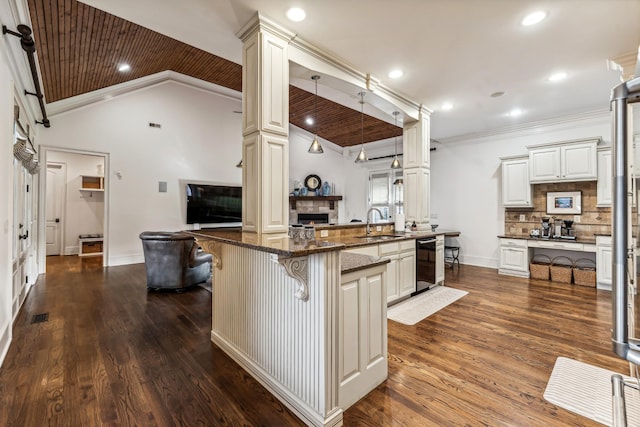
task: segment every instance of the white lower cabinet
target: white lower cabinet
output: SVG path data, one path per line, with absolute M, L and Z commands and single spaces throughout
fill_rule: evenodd
M 444 235 L 440 235 L 436 237 L 436 264 L 435 268 L 436 276 L 435 280 L 436 284 L 443 284 L 445 276 L 444 267 L 444 248 L 445 246 Z
M 612 248 L 611 237 L 605 236 L 598 236 L 596 239 L 596 263 L 597 265 L 596 274 L 597 289 L 612 290 Z
M 416 290 L 416 263 L 415 240 L 408 240 L 404 241 L 381 244 L 379 246 L 379 256 L 386 258 L 390 260 L 387 270 L 387 303 L 390 304 L 397 300 L 408 296 Z
M 392 242 L 347 249 L 344 252 L 356 253 L 365 255 L 382 257 L 390 260 L 387 266 L 386 282 L 387 294 L 387 303 L 390 304 L 400 299 L 411 295 L 416 289 L 416 262 L 415 239 Z M 443 277 L 444 275 L 444 254 L 443 252 L 442 265 Z
M 339 382 L 338 395 L 339 407 L 345 410 L 386 379 L 388 371 L 387 364 L 387 297 L 384 272 L 388 264 L 342 274 L 339 295 L 339 347 L 338 374 Z
M 502 238 L 500 241 L 500 246 L 499 250 L 500 254 L 499 265 L 499 274 L 512 275 L 522 277 L 529 277 L 529 251 L 526 240 L 522 239 L 514 239 Z

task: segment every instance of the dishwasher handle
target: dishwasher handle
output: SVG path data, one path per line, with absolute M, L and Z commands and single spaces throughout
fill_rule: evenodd
M 421 246 L 424 245 L 429 244 L 436 243 L 437 239 L 433 238 L 431 239 L 429 239 L 417 240 L 417 244 Z

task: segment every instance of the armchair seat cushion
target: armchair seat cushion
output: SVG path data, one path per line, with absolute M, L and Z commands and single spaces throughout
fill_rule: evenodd
M 166 232 L 144 231 L 139 236 L 142 242 L 145 261 L 147 284 L 148 289 L 159 289 L 163 288 L 174 289 L 183 289 L 209 280 L 211 273 L 212 256 L 200 250 L 193 237 L 186 233 L 180 232 Z

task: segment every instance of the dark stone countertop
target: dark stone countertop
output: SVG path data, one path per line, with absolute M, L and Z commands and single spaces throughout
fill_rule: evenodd
M 390 262 L 389 259 L 359 254 L 345 252 L 342 253 L 340 258 L 341 266 L 341 273 L 344 274 L 353 272 L 376 266 L 385 264 Z
M 186 230 L 185 232 L 194 236 L 198 241 L 211 240 L 266 252 L 288 257 L 295 257 L 318 253 L 343 250 L 349 248 L 407 240 L 443 235 L 450 237 L 457 237 L 460 233 L 456 231 L 421 231 L 402 233 L 386 233 L 383 238 L 379 237 L 381 233 L 372 232 L 368 237 L 338 237 L 313 240 L 296 240 L 289 238 L 287 234 L 271 234 L 245 233 L 238 229 L 203 229 L 201 230 Z
M 549 242 L 567 243 L 590 244 L 596 244 L 595 234 L 593 238 L 586 238 L 584 237 L 573 240 L 569 239 L 565 239 L 551 238 L 545 239 L 538 237 L 534 237 L 518 235 L 499 235 L 496 237 L 501 238 L 516 239 L 532 241 Z

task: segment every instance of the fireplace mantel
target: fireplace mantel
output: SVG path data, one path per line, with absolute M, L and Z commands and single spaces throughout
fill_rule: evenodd
M 342 200 L 342 196 L 290 196 L 289 198 L 291 210 L 296 210 L 296 205 L 297 201 L 329 201 L 329 207 L 331 210 L 335 209 L 335 201 L 338 201 Z

